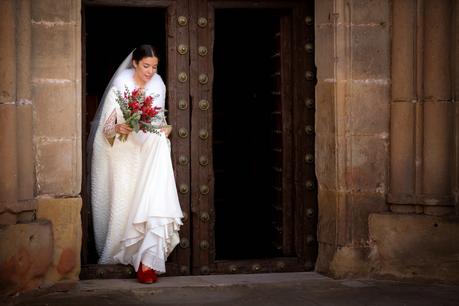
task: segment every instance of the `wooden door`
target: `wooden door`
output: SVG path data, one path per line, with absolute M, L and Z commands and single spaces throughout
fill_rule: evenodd
M 291 1 L 145 0 L 126 1 L 112 0 L 87 0 L 84 8 L 137 8 L 148 19 L 147 7 L 158 18 L 163 13 L 164 25 L 148 28 L 139 33 L 140 37 L 147 37 L 155 31 L 165 31 L 160 64 L 167 89 L 168 121 L 175 127 L 171 136 L 173 164 L 180 201 L 185 218 L 180 233 L 181 241 L 167 261 L 167 275 L 227 273 L 245 273 L 313 270 L 317 249 L 316 239 L 317 207 L 314 170 L 314 54 L 313 1 Z M 96 265 L 91 247 L 91 219 L 89 198 L 83 191 L 84 203 L 82 215 L 84 237 L 83 242 L 81 278 L 134 277 L 133 271 L 130 267 Z M 86 92 L 88 82 L 84 82 L 87 113 L 98 99 Z M 232 79 L 227 76 L 237 72 Z M 84 81 L 91 80 L 85 74 Z M 83 37 L 84 47 L 87 38 Z
M 191 170 L 192 274 L 225 273 L 247 273 L 285 271 L 313 270 L 317 250 L 316 233 L 317 206 L 314 169 L 314 95 L 315 75 L 313 46 L 314 34 L 312 17 L 314 1 L 236 1 L 202 0 L 190 2 L 190 39 L 191 73 L 190 77 L 191 119 Z M 258 47 L 252 41 L 259 41 L 264 47 Z M 264 227 L 264 231 L 256 231 L 260 227 Z M 239 68 L 239 73 L 231 74 Z M 253 235 L 244 240 L 245 235 Z

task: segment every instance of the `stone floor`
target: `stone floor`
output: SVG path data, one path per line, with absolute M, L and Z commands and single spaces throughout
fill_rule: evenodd
M 429 283 L 388 281 L 363 279 L 355 280 L 335 280 L 313 272 L 304 273 L 288 273 L 266 274 L 165 277 L 159 279 L 157 283 L 150 285 L 138 284 L 135 279 L 119 280 L 91 280 L 81 281 L 69 288 L 60 287 L 61 292 L 53 292 L 49 290 L 38 290 L 27 294 L 19 295 L 0 302 L 0 306 L 13 305 L 47 305 L 51 306 L 64 305 L 227 305 L 248 306 L 261 305 L 265 306 L 274 305 L 286 305 L 290 306 L 301 305 L 321 306 L 330 305 L 338 306 L 343 305 L 372 306 L 393 305 L 408 306 L 459 306 L 459 285 L 452 285 Z

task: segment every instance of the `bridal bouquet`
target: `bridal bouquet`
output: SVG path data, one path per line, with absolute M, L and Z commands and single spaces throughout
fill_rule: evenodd
M 163 126 L 155 125 L 151 122 L 161 122 L 164 120 L 162 111 L 160 107 L 155 107 L 152 105 L 153 101 L 153 96 L 145 96 L 145 92 L 137 88 L 131 92 L 126 86 L 123 95 L 120 91 L 116 91 L 116 100 L 120 106 L 126 124 L 128 124 L 136 133 L 140 130 L 147 132 L 151 132 L 159 134 L 159 131 Z M 119 139 L 123 142 L 127 140 L 127 135 L 119 135 Z

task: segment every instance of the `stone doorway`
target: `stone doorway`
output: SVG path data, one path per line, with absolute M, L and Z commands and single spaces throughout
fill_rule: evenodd
M 84 7 L 85 48 L 85 69 L 86 73 L 85 84 L 86 91 L 85 95 L 84 141 L 87 140 L 90 130 L 90 125 L 104 92 L 106 86 L 119 65 L 139 41 L 153 45 L 157 47 L 161 61 L 158 72 L 162 77 L 166 77 L 167 58 L 165 55 L 166 51 L 165 34 L 165 9 L 159 8 L 113 7 L 88 6 Z M 88 263 L 97 263 L 97 257 L 93 237 L 92 219 L 89 201 L 89 183 L 88 179 L 89 171 L 89 162 L 85 160 L 86 175 L 84 179 L 86 184 L 82 190 L 84 194 L 85 202 L 83 223 L 85 228 L 84 235 L 83 262 Z M 140 32 L 137 28 L 146 29 L 161 29 L 157 31 Z M 102 15 L 105 21 L 100 21 Z
M 180 244 L 168 259 L 168 274 L 248 273 L 278 271 L 300 271 L 313 269 L 317 250 L 316 242 L 317 198 L 314 170 L 314 73 L 312 3 L 275 1 L 238 3 L 222 1 L 192 1 L 179 0 L 170 2 L 156 1 L 138 1 L 127 7 L 120 7 L 120 1 L 88 1 L 84 9 L 86 81 L 86 116 L 84 126 L 87 135 L 90 118 L 110 77 L 124 57 L 140 42 L 155 45 L 160 53 L 160 73 L 165 81 L 168 91 L 169 121 L 176 127 L 172 137 L 173 161 L 181 205 L 185 215 Z M 82 278 L 107 277 L 129 277 L 133 271 L 126 267 L 96 265 L 97 257 L 93 244 L 89 197 L 84 182 L 85 202 L 83 209 L 83 229 Z M 231 83 L 239 70 L 244 72 L 237 91 Z M 100 28 L 94 24 L 102 14 L 110 19 Z M 248 127 L 249 136 L 241 140 L 236 131 Z M 234 99 L 239 101 L 241 114 L 234 116 L 233 112 L 239 111 L 231 106 Z M 232 197 L 234 188 L 239 188 L 240 198 Z M 119 37 L 126 37 L 121 41 L 112 37 L 112 33 Z M 238 154 L 239 158 L 228 159 L 228 151 L 233 157 Z M 239 143 L 241 150 L 232 150 Z M 232 183 L 239 178 L 239 187 Z M 233 252 L 238 248 L 245 252 Z M 237 120 L 236 126 L 230 120 Z M 131 21 L 121 23 L 121 19 Z

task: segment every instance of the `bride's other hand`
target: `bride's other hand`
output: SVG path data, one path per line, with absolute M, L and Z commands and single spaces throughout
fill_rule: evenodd
M 132 132 L 132 128 L 128 125 L 124 123 L 120 124 L 116 124 L 115 129 L 116 132 L 120 134 L 126 135 Z
M 172 130 L 172 126 L 167 126 L 163 128 L 161 128 L 162 133 L 163 131 L 165 135 L 167 137 L 169 137 L 170 134 Z

